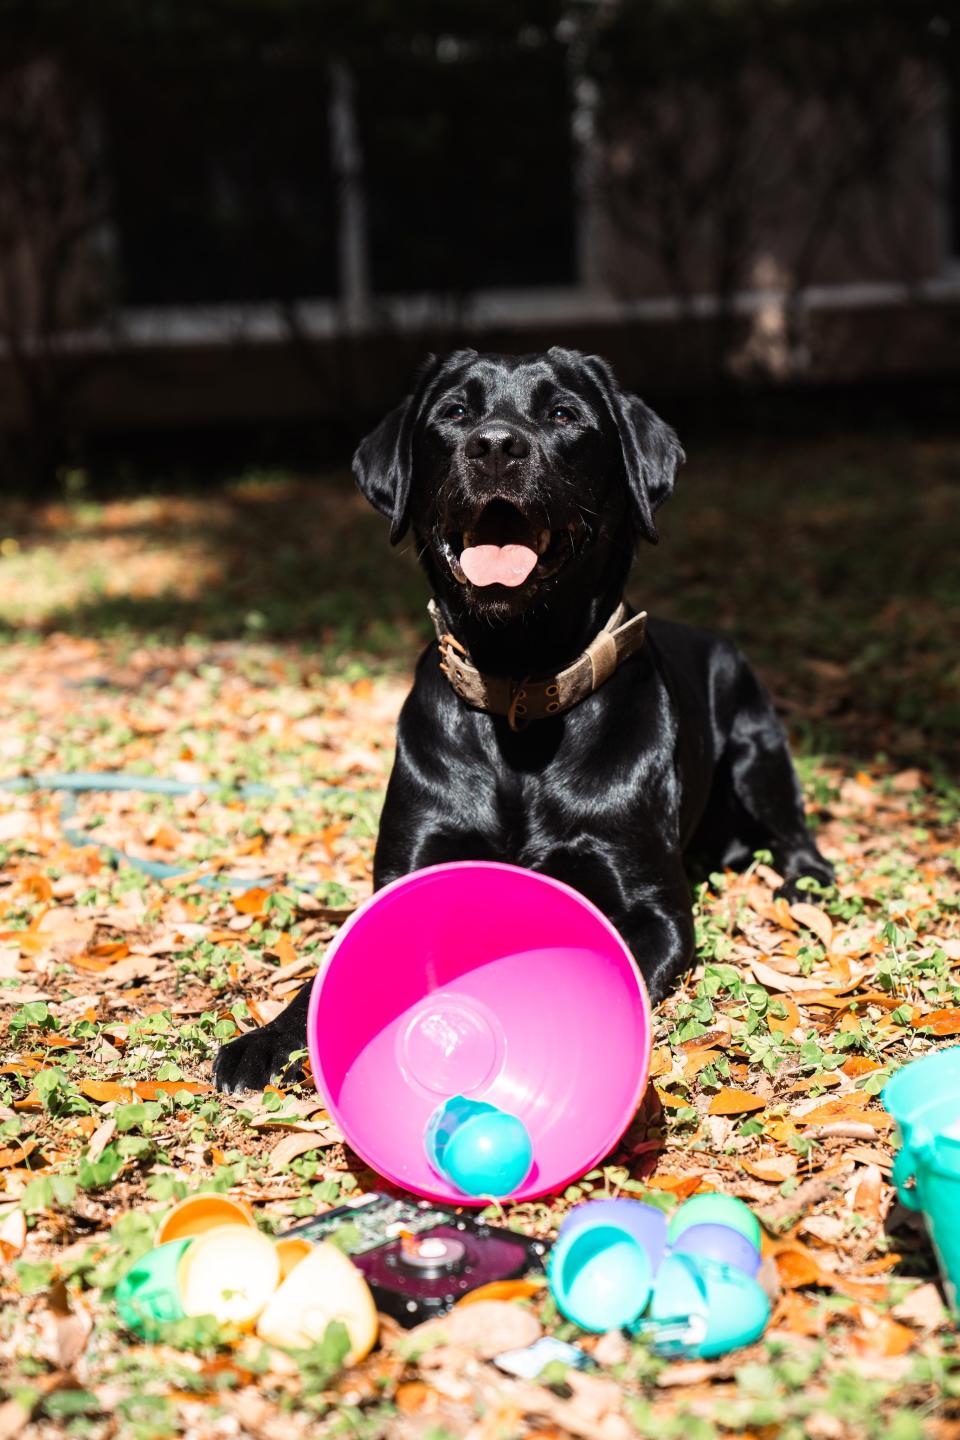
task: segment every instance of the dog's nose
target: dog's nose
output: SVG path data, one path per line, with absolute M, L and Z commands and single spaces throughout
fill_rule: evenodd
M 468 459 L 478 461 L 485 472 L 496 473 L 506 467 L 509 462 L 526 458 L 530 452 L 530 442 L 518 431 L 505 426 L 487 425 L 476 428 L 466 440 L 464 452 Z

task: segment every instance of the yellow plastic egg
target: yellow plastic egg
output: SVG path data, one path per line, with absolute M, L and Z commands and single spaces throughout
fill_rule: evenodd
M 344 1363 L 353 1364 L 368 1354 L 377 1339 L 378 1324 L 375 1305 L 365 1278 L 344 1253 L 328 1242 L 321 1242 L 291 1270 L 263 1311 L 257 1324 L 257 1334 L 270 1343 L 287 1348 L 306 1348 L 322 1338 L 329 1322 L 340 1321 L 346 1327 L 352 1346 Z
M 179 1266 L 178 1280 L 184 1314 L 190 1316 L 213 1314 L 220 1323 L 231 1323 L 249 1329 L 276 1290 L 280 1280 L 280 1258 L 273 1242 L 257 1230 L 234 1224 L 209 1230 L 198 1236 L 187 1249 Z

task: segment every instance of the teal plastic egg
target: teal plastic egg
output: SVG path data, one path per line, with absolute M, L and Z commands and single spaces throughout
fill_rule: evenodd
M 465 1120 L 453 1129 L 443 1148 L 440 1164 L 443 1173 L 464 1193 L 473 1196 L 508 1196 L 523 1183 L 530 1171 L 533 1157 L 530 1137 L 523 1123 L 515 1116 L 490 1107 Z
M 565 1234 L 563 1226 L 550 1256 L 548 1274 L 551 1292 L 563 1315 L 585 1330 L 602 1333 L 634 1322 L 646 1306 L 651 1290 L 652 1272 L 650 1260 L 642 1244 L 616 1225 L 572 1225 Z
M 755 1342 L 762 1334 L 770 1318 L 770 1303 L 766 1294 L 756 1281 L 739 1269 L 702 1256 L 674 1253 L 665 1259 L 656 1276 L 649 1311 L 650 1320 L 663 1322 L 687 1319 L 691 1325 L 691 1341 L 685 1353 L 701 1358 L 710 1359 Z

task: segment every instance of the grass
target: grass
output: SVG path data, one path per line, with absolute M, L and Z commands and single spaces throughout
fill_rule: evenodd
M 347 911 L 367 893 L 380 799 L 390 766 L 395 718 L 417 650 L 428 635 L 423 584 L 409 551 L 390 557 L 384 522 L 365 507 L 345 476 L 248 475 L 221 489 L 101 501 L 83 496 L 41 507 L 0 504 L 0 773 L 113 768 L 221 785 L 216 795 L 86 794 L 73 821 L 90 844 L 66 843 L 55 796 L 8 793 L 0 806 L 0 1254 L 5 1259 L 0 1320 L 0 1435 L 103 1437 L 190 1435 L 523 1436 L 832 1437 L 948 1436 L 960 1415 L 956 1338 L 933 1288 L 936 1266 L 924 1231 L 896 1202 L 888 1179 L 893 1138 L 877 1096 L 897 1065 L 960 1034 L 960 793 L 951 771 L 960 724 L 960 589 L 951 519 L 960 467 L 958 442 L 859 437 L 784 446 L 766 440 L 695 455 L 661 520 L 662 544 L 638 557 L 632 594 L 653 612 L 730 631 L 753 658 L 789 723 L 811 817 L 839 875 L 820 912 L 780 906 L 763 856 L 746 876 L 714 875 L 697 893 L 698 967 L 657 1016 L 651 1090 L 621 1146 L 565 1194 L 506 1210 L 508 1224 L 545 1236 L 577 1200 L 618 1192 L 669 1208 L 695 1190 L 723 1189 L 748 1201 L 764 1222 L 774 1320 L 760 1344 L 708 1365 L 666 1362 L 641 1342 L 579 1336 L 542 1296 L 516 1300 L 546 1329 L 596 1350 L 601 1372 L 521 1383 L 433 1341 L 420 1352 L 387 1328 L 369 1361 L 341 1373 L 336 1334 L 292 1357 L 200 1318 L 155 1345 L 136 1344 L 117 1324 L 112 1289 L 175 1198 L 205 1188 L 245 1197 L 269 1234 L 377 1182 L 327 1125 L 310 1086 L 223 1098 L 209 1089 L 210 1059 L 223 1038 L 271 1017 L 316 964 Z M 107 862 L 98 843 L 187 872 L 167 884 Z M 246 897 L 202 883 L 221 870 L 261 881 Z M 277 798 L 240 802 L 235 786 L 254 779 L 281 786 Z

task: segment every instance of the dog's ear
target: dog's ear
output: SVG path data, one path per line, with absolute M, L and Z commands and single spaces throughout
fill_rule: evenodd
M 601 393 L 619 435 L 627 479 L 640 532 L 650 542 L 656 544 L 659 538 L 654 519 L 655 512 L 672 493 L 677 469 L 686 459 L 676 433 L 635 395 L 621 391 L 609 366 L 599 356 L 584 357 L 584 364 Z
M 396 546 L 408 529 L 413 460 L 412 453 L 413 432 L 428 388 L 444 362 L 431 354 L 420 368 L 414 390 L 380 422 L 378 426 L 360 442 L 353 456 L 352 469 L 361 492 L 371 504 L 391 521 L 390 540 Z

